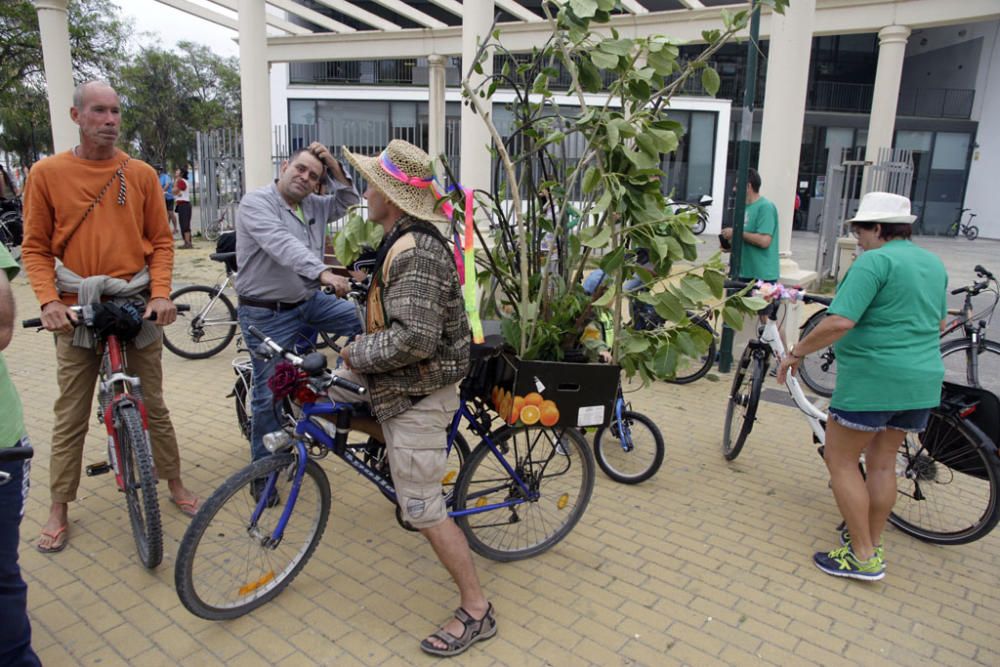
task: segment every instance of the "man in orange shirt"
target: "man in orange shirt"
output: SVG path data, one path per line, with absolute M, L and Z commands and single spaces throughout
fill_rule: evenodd
M 91 291 L 108 278 L 129 282 L 117 295 L 147 302 L 145 318 L 155 313 L 157 325 L 166 326 L 176 319 L 176 309 L 170 298 L 174 247 L 156 171 L 143 162 L 132 158 L 115 147 L 120 125 L 120 104 L 116 92 L 106 82 L 92 81 L 76 87 L 70 115 L 80 129 L 80 144 L 70 150 L 39 161 L 33 168 L 25 188 L 25 236 L 22 248 L 24 266 L 41 307 L 41 318 L 45 329 L 55 332 L 59 396 L 55 402 L 50 471 L 51 508 L 37 548 L 44 553 L 61 551 L 67 543 L 68 503 L 75 500 L 80 478 L 83 448 L 100 360 L 91 348 L 74 345 L 73 324 L 77 316 L 67 307 L 77 302 L 77 291 Z M 138 375 L 142 383 L 154 463 L 161 479 L 166 479 L 172 500 L 184 514 L 194 515 L 199 501 L 181 482 L 177 440 L 162 394 L 162 336 L 142 347 L 139 341 L 129 347 L 128 370 Z

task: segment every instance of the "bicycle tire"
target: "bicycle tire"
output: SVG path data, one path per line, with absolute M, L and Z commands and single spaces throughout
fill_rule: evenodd
M 252 368 L 234 368 L 236 376 L 232 393 L 234 400 L 237 422 L 242 435 L 249 441 L 252 434 Z
M 202 227 L 202 236 L 208 241 L 217 241 L 221 233 L 222 223 L 222 218 L 209 222 Z
M 594 451 L 597 464 L 606 475 L 617 482 L 625 484 L 638 484 L 652 477 L 662 465 L 665 449 L 663 438 L 659 429 L 651 419 L 640 413 L 630 410 L 623 410 L 621 421 L 613 418 L 611 425 L 597 429 L 594 440 Z M 642 433 L 644 428 L 650 437 L 636 438 L 637 433 Z M 632 449 L 627 449 L 622 442 L 625 438 Z
M 757 356 L 751 348 L 746 347 L 734 375 L 733 382 L 726 410 L 724 425 L 722 449 L 724 457 L 728 462 L 738 457 L 753 427 L 765 373 L 763 360 Z M 734 434 L 733 427 L 738 425 L 738 431 Z M 736 414 L 738 408 L 743 410 L 740 415 Z
M 510 465 L 539 497 L 514 506 L 454 518 L 474 551 L 485 558 L 502 562 L 521 560 L 544 552 L 565 538 L 583 515 L 592 495 L 595 478 L 594 456 L 588 444 L 575 428 L 556 429 L 534 425 L 519 427 L 504 426 L 490 435 L 495 445 L 504 455 Z M 455 510 L 462 510 L 474 506 L 480 507 L 524 496 L 521 490 L 493 454 L 486 440 L 478 444 L 463 467 L 455 491 Z M 553 492 L 550 484 L 544 482 L 559 482 Z
M 963 231 L 964 234 L 968 241 L 973 241 L 977 239 L 979 234 L 979 230 L 977 226 L 973 225 L 968 225 Z
M 138 407 L 134 405 L 117 405 L 114 409 L 115 436 L 120 453 L 121 473 L 130 523 L 138 555 L 144 566 L 149 569 L 156 568 L 162 561 L 163 548 L 161 519 L 152 459 L 147 432 Z
M 12 253 L 18 245 L 15 241 L 15 236 L 12 230 L 15 223 L 23 224 L 21 216 L 15 211 L 6 211 L 0 215 L 0 240 Z
M 978 349 L 974 354 L 971 340 L 967 338 L 949 340 L 941 346 L 942 359 L 945 367 L 945 380 L 957 384 L 983 388 L 1000 395 L 1000 343 L 987 339 L 981 339 L 978 343 Z
M 282 539 L 277 545 L 266 546 L 261 543 L 273 530 L 285 507 L 284 501 L 289 497 L 293 467 L 299 462 L 296 453 L 285 453 L 266 457 L 242 469 L 231 477 L 207 499 L 185 533 L 179 549 L 175 569 L 175 586 L 181 602 L 191 613 L 208 620 L 227 620 L 242 616 L 270 601 L 289 585 L 312 556 L 324 532 L 330 512 L 330 489 L 327 476 L 315 461 L 308 458 L 294 511 L 290 516 Z M 264 507 L 255 527 L 247 524 L 257 505 L 250 493 L 250 483 L 259 478 L 273 479 L 279 501 L 274 507 Z
M 708 348 L 699 361 L 691 357 L 691 368 L 695 369 L 688 373 L 681 371 L 680 366 L 683 360 L 679 360 L 678 364 L 679 368 L 675 375 L 673 379 L 667 381 L 674 384 L 688 384 L 704 377 L 710 370 L 716 358 L 717 352 L 716 335 L 712 326 L 704 318 L 694 318 L 693 321 L 696 325 L 708 331 L 712 336 L 712 340 Z
M 836 385 L 836 360 L 833 346 L 831 345 L 804 356 L 797 370 L 797 376 L 811 391 L 820 396 L 831 398 Z M 803 339 L 815 329 L 824 319 L 827 313 L 827 309 L 822 309 L 810 317 L 802 327 L 799 339 Z
M 702 234 L 705 230 L 707 226 L 707 221 L 699 216 L 696 222 L 692 225 L 691 230 L 693 234 L 698 235 Z
M 955 416 L 947 415 L 933 410 L 925 432 L 918 437 L 908 435 L 897 456 L 896 470 L 898 494 L 889 521 L 902 531 L 923 541 L 943 545 L 957 545 L 972 542 L 988 534 L 1000 520 L 1000 504 L 998 500 L 998 485 L 1000 481 L 1000 463 L 995 444 L 974 425 Z
M 178 312 L 175 322 L 163 328 L 163 342 L 168 349 L 179 356 L 192 360 L 209 358 L 225 349 L 237 334 L 237 312 L 230 299 L 216 288 L 197 285 L 182 288 L 173 292 L 169 297 L 177 304 L 190 304 L 190 311 Z

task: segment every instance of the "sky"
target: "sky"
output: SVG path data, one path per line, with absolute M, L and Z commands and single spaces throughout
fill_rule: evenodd
M 169 6 L 161 4 L 155 0 L 114 0 L 120 7 L 124 15 L 133 19 L 136 32 L 143 31 L 158 35 L 160 42 L 158 46 L 173 50 L 178 41 L 186 40 L 206 45 L 214 52 L 223 56 L 238 56 L 238 47 L 235 41 L 236 32 Z M 188 0 L 194 4 L 198 4 L 224 15 L 234 17 L 233 13 L 207 0 Z M 141 40 L 135 40 L 139 44 L 146 43 Z

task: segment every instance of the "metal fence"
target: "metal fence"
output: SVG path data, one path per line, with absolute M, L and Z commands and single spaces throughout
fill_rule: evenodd
M 199 204 L 201 235 L 211 240 L 221 231 L 234 228 L 237 206 L 244 192 L 244 167 L 242 133 L 235 129 L 224 128 L 206 132 L 198 132 L 196 136 L 199 173 L 200 177 Z

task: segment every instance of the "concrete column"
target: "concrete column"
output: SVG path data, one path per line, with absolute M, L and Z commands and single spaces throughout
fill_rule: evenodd
M 908 27 L 897 25 L 890 25 L 879 31 L 879 49 L 866 149 L 866 161 L 877 162 L 880 149 L 891 147 L 907 39 L 911 32 Z
M 798 173 L 815 13 L 816 0 L 796 0 L 788 5 L 784 15 L 770 14 L 771 32 L 767 65 L 760 154 L 758 169 L 762 179 L 761 194 L 774 203 L 779 215 L 779 251 L 781 259 L 781 276 L 783 281 L 803 285 L 814 278 L 814 272 L 802 270 L 791 258 L 791 237 Z
M 475 114 L 470 106 L 463 104 L 461 119 L 461 152 L 460 178 L 463 186 L 490 190 L 491 158 L 489 149 L 491 138 L 482 118 Z M 494 12 L 494 0 L 478 0 L 463 4 L 464 9 L 462 27 L 462 73 L 468 72 L 478 49 L 477 41 L 488 40 Z M 492 57 L 488 57 L 483 64 L 483 75 L 471 74 L 473 86 L 492 73 Z
M 245 186 L 247 191 L 269 184 L 273 179 L 273 169 L 271 161 L 271 137 L 268 63 L 266 57 L 266 25 L 265 0 L 239 0 L 238 11 L 240 66 L 245 174 Z
M 445 67 L 446 57 L 438 54 L 433 54 L 428 57 L 429 67 L 428 146 L 428 153 L 435 159 L 445 153 L 446 145 L 445 135 L 446 123 L 446 72 Z
M 79 129 L 71 119 L 70 112 L 75 84 L 73 79 L 67 13 L 67 0 L 33 0 L 37 11 L 42 48 L 54 152 L 70 150 L 79 142 Z

